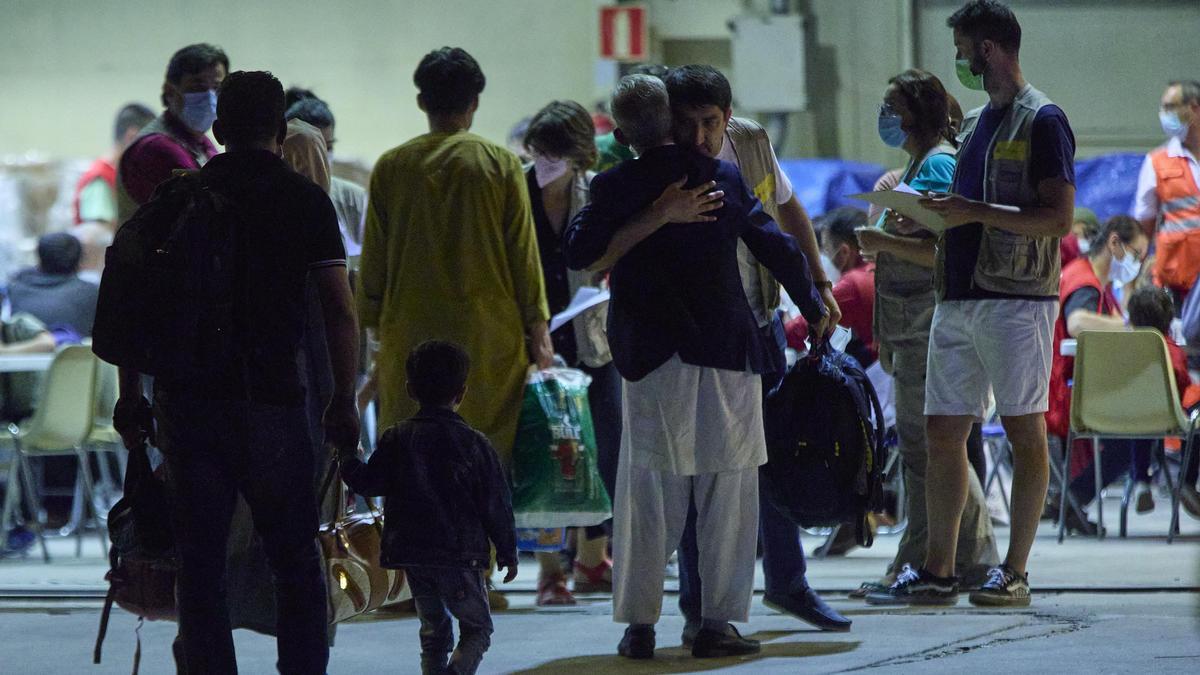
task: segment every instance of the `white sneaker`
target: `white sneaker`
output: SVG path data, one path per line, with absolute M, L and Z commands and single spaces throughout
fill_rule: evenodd
M 1148 513 L 1154 510 L 1155 504 L 1151 488 L 1148 482 L 1140 481 L 1136 483 L 1136 496 L 1135 509 L 1138 514 L 1143 514 Z
M 670 579 L 679 579 L 679 566 L 677 553 L 673 553 L 669 559 L 665 567 L 664 574 L 665 578 Z

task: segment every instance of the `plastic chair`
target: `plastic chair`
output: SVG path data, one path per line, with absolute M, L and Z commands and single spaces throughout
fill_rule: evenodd
M 1072 499 L 1069 490 L 1070 460 L 1073 443 L 1076 438 L 1092 439 L 1097 488 L 1098 537 L 1104 538 L 1099 449 L 1095 441 L 1102 438 L 1160 440 L 1166 436 L 1183 436 L 1186 440 L 1183 458 L 1188 461 L 1193 450 L 1193 437 L 1199 413 L 1187 414 L 1181 404 L 1165 340 L 1156 330 L 1145 328 L 1128 332 L 1084 331 L 1078 337 L 1071 401 L 1070 431 L 1065 449 L 1061 477 L 1063 497 L 1060 501 L 1059 542 L 1064 540 L 1067 502 Z M 1172 496 L 1172 516 L 1167 538 L 1170 544 L 1179 527 L 1179 488 L 1167 477 Z
M 988 422 L 982 425 L 982 441 L 990 460 L 990 464 L 983 490 L 985 497 L 991 494 L 992 486 L 996 485 L 1000 493 L 1005 511 L 1011 520 L 1011 510 L 1010 499 L 1001 474 L 1002 469 L 1005 465 L 1012 466 L 1012 450 L 1002 423 L 994 414 L 989 414 Z
M 47 372 L 36 410 L 33 416 L 20 425 L 10 424 L 8 428 L 15 448 L 13 461 L 10 467 L 9 490 L 1 523 L 7 524 L 19 499 L 18 493 L 23 493 L 26 505 L 33 519 L 32 524 L 46 562 L 50 560 L 44 534 L 44 513 L 39 502 L 28 460 L 33 457 L 73 455 L 78 459 L 84 499 L 84 513 L 90 512 L 103 549 L 107 553 L 107 538 L 95 504 L 95 492 L 85 447 L 94 425 L 97 360 L 88 346 L 68 346 L 59 351 Z M 82 528 L 78 528 L 76 554 L 82 554 Z

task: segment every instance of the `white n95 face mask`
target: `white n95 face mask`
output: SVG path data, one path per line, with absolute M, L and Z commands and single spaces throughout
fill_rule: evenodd
M 1122 246 L 1125 254 L 1121 260 L 1114 257 L 1110 264 L 1109 275 L 1109 280 L 1115 284 L 1120 285 L 1125 285 L 1136 279 L 1141 270 L 1141 263 L 1129 249 Z
M 536 181 L 539 188 L 544 187 L 564 175 L 571 169 L 568 161 L 564 159 L 556 159 L 550 158 L 540 155 L 534 155 L 534 168 Z

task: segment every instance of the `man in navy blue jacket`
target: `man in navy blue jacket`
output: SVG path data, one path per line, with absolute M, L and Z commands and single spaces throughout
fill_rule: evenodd
M 614 362 L 625 381 L 622 442 L 614 511 L 614 621 L 630 624 L 618 652 L 630 658 L 651 658 L 654 650 L 654 626 L 661 613 L 663 566 L 678 545 L 691 503 L 697 510 L 703 625 L 691 648 L 695 657 L 722 656 L 758 652 L 758 642 L 742 638 L 727 622 L 747 620 L 753 585 L 758 516 L 757 467 L 766 462 L 760 374 L 770 367 L 770 352 L 746 299 L 738 269 L 737 244 L 740 239 L 776 277 L 813 325 L 821 323 L 826 311 L 798 244 L 768 217 L 733 165 L 671 143 L 671 114 L 665 85 L 655 77 L 636 75 L 623 78 L 614 91 L 612 105 L 619 140 L 633 146 L 640 156 L 594 178 L 591 202 L 563 233 L 568 264 L 575 269 L 612 267 L 608 332 Z M 710 204 L 715 210 L 691 223 L 673 223 L 659 196 L 671 189 L 700 199 L 724 198 Z

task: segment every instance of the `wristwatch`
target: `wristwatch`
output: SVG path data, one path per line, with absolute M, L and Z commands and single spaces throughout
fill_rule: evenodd
M 816 281 L 814 285 L 820 288 L 832 289 L 834 285 L 832 281 L 825 280 L 823 281 Z

